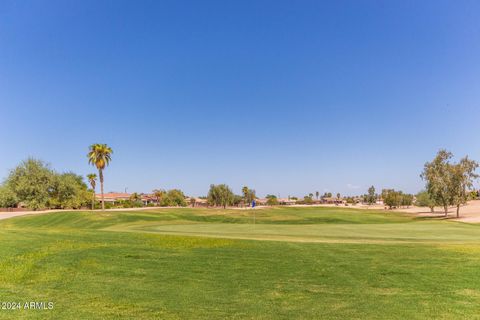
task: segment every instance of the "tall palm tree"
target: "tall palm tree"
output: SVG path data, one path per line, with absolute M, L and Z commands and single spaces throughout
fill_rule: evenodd
M 111 161 L 111 154 L 113 153 L 112 149 L 105 144 L 94 144 L 89 147 L 89 152 L 87 155 L 89 164 L 94 165 L 98 169 L 99 173 L 99 178 L 101 187 L 101 191 L 102 209 L 103 210 L 105 209 L 104 198 L 104 180 L 103 171 L 107 165 L 108 166 Z
M 95 198 L 95 191 L 96 185 L 97 175 L 93 173 L 87 175 L 87 178 L 93 190 L 92 206 L 92 210 L 94 210 Z
M 245 185 L 242 189 L 242 193 L 244 198 L 244 205 L 247 205 L 248 206 L 249 189 L 247 186 L 246 186 Z

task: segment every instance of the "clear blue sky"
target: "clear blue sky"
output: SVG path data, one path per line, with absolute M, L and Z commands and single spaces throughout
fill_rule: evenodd
M 468 155 L 480 161 L 480 1 L 261 1 L 16 1 L 2 0 L 0 6 L 0 178 L 21 160 L 31 156 L 50 162 L 57 171 L 71 170 L 81 174 L 92 172 L 85 155 L 91 142 L 108 143 L 114 150 L 113 162 L 106 172 L 106 191 L 150 191 L 154 188 L 182 188 L 187 194 L 205 195 L 210 183 L 228 183 L 237 193 L 244 184 L 256 189 L 259 194 L 301 195 L 318 190 L 354 194 L 364 193 L 369 186 L 398 188 L 410 192 L 417 192 L 423 185 L 419 177 L 424 162 L 432 158 L 439 148 L 447 148 L 459 156 Z

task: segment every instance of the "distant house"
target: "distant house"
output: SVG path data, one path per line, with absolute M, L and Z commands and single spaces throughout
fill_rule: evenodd
M 159 205 L 157 197 L 153 194 L 141 194 L 140 196 L 142 201 L 144 205 L 150 205 L 148 204 Z
M 131 200 L 132 193 L 124 193 L 108 192 L 110 193 L 105 193 L 104 196 L 105 203 L 110 203 L 113 205 L 116 203 L 123 201 Z M 158 204 L 157 197 L 156 197 L 152 194 L 140 194 L 140 199 L 143 203 L 144 205 L 153 204 L 155 205 Z M 101 194 L 96 194 L 96 200 L 101 202 Z
M 323 198 L 322 199 L 322 203 L 325 204 L 341 204 L 345 203 L 345 200 L 343 198 L 325 197 Z
M 130 199 L 131 194 L 127 193 L 120 193 L 110 192 L 104 194 L 104 199 L 105 203 L 108 203 L 115 204 L 116 202 L 128 200 Z M 102 197 L 101 194 L 95 194 L 96 200 L 97 200 L 101 202 L 102 201 Z
M 277 199 L 279 204 L 282 205 L 292 205 L 296 204 L 297 200 L 292 199 L 288 198 L 280 198 L 278 199 Z
M 268 199 L 264 198 L 257 198 L 259 199 L 255 199 L 256 205 L 258 206 L 262 206 L 267 205 L 267 203 Z

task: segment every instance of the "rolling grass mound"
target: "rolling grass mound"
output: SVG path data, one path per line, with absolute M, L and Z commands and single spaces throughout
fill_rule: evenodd
M 27 216 L 0 221 L 0 294 L 3 301 L 52 301 L 55 305 L 54 310 L 1 310 L 0 319 L 286 319 L 476 319 L 480 303 L 480 228 L 476 225 L 442 221 L 419 220 L 404 214 L 343 208 L 278 208 L 255 210 L 211 210 L 181 208 L 142 211 L 106 212 L 65 212 Z M 253 213 L 257 221 L 253 225 Z

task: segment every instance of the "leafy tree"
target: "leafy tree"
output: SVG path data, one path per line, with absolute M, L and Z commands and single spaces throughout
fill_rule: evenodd
M 473 184 L 473 180 L 479 176 L 475 172 L 478 166 L 477 162 L 468 159 L 468 157 L 462 158 L 458 164 L 451 163 L 452 153 L 445 150 L 440 150 L 432 161 L 425 164 L 421 177 L 426 181 L 426 189 L 433 200 L 444 208 L 445 217 L 448 215 L 448 207 L 455 204 L 457 208 L 457 218 L 459 215 L 460 204 L 467 202 L 467 191 Z
M 87 186 L 83 180 L 82 176 L 69 172 L 70 173 L 54 174 L 53 184 L 51 190 L 48 202 L 49 207 L 54 208 L 60 208 L 64 209 L 67 208 L 78 209 L 89 204 L 91 194 L 88 191 Z
M 89 152 L 87 155 L 89 164 L 94 165 L 98 169 L 99 173 L 99 177 L 101 188 L 101 192 L 102 210 L 106 209 L 105 208 L 104 197 L 104 178 L 103 171 L 107 165 L 108 166 L 111 161 L 111 157 L 113 150 L 105 144 L 94 144 L 89 147 Z
M 304 196 L 303 203 L 306 204 L 312 204 L 313 202 L 313 194 L 309 194 L 308 196 Z
M 165 193 L 166 194 L 162 197 L 160 205 L 163 206 L 181 206 L 183 207 L 187 205 L 184 194 L 181 190 L 177 189 L 172 189 Z
M 210 189 L 207 196 L 207 200 L 209 205 L 218 206 L 223 206 L 224 209 L 228 206 L 233 204 L 234 200 L 234 195 L 230 187 L 225 184 L 221 184 L 217 185 L 212 184 L 211 186 L 210 184 Z
M 14 195 L 18 202 L 24 203 L 29 208 L 34 210 L 43 209 L 47 207 L 54 184 L 54 173 L 47 164 L 40 160 L 29 158 L 12 170 L 6 180 L 5 185 Z
M 332 197 L 332 193 L 330 192 L 325 192 L 323 196 L 321 197 L 326 198 L 331 198 Z
M 471 190 L 473 191 L 470 191 L 469 196 L 469 200 L 478 200 L 479 196 L 479 192 L 475 190 Z
M 452 166 L 449 160 L 453 157 L 452 153 L 445 150 L 440 150 L 432 161 L 433 162 L 428 162 L 424 165 L 424 169 L 421 176 L 426 182 L 426 189 L 435 202 L 441 205 L 444 209 L 445 216 L 448 216 L 448 207 L 453 204 L 452 175 Z
M 404 206 L 408 206 L 412 205 L 413 201 L 413 195 L 409 194 L 406 194 L 401 191 L 396 191 L 393 189 L 385 189 L 383 190 L 382 190 L 384 202 L 390 209 L 397 207 Z
M 96 194 L 95 191 L 96 187 L 97 175 L 93 173 L 89 174 L 88 173 L 87 178 L 89 183 L 93 191 L 92 202 L 92 210 L 94 210 L 95 202 L 95 198 Z
M 0 208 L 8 208 L 15 207 L 18 203 L 18 198 L 17 198 L 15 193 L 7 186 L 0 186 Z
M 244 202 L 244 197 L 239 195 L 234 195 L 234 197 L 232 203 L 233 205 L 238 206 L 242 203 L 243 200 Z
M 190 196 L 190 205 L 193 207 L 195 207 L 196 202 L 196 198 L 192 196 L 191 198 Z
M 466 157 L 461 159 L 459 163 L 452 165 L 452 181 L 453 203 L 456 207 L 456 213 L 457 219 L 459 216 L 459 211 L 461 205 L 466 203 L 469 197 L 469 189 L 473 187 L 473 180 L 479 177 L 475 172 L 479 165 L 476 161 L 471 160 Z
M 368 189 L 368 193 L 365 198 L 366 202 L 371 205 L 371 204 L 375 204 L 376 200 L 375 187 L 373 185 Z
M 383 199 L 384 197 L 384 203 L 391 209 L 395 207 L 399 207 L 402 203 L 402 193 L 393 189 L 387 189 L 381 192 L 384 192 Z
M 340 199 L 341 198 L 341 194 L 339 193 L 337 193 L 336 197 L 337 195 L 337 199 Z
M 166 192 L 165 190 L 161 189 L 155 189 L 154 191 L 153 189 L 153 194 L 156 199 L 157 203 L 160 204 L 163 197 L 165 196 Z
M 276 196 L 274 195 L 269 194 L 266 196 L 267 202 L 266 204 L 270 206 L 277 205 L 278 205 L 278 200 Z
M 319 199 L 319 195 L 320 195 L 319 191 L 316 191 L 315 193 L 317 201 Z
M 412 194 L 409 194 L 401 193 L 401 206 L 405 206 L 408 207 L 412 205 L 413 203 L 413 198 L 414 198 Z
M 432 213 L 434 212 L 434 208 L 436 204 L 434 200 L 426 190 L 422 190 L 424 191 L 420 191 L 416 196 L 416 200 L 415 205 L 416 205 L 420 207 L 429 207 Z

